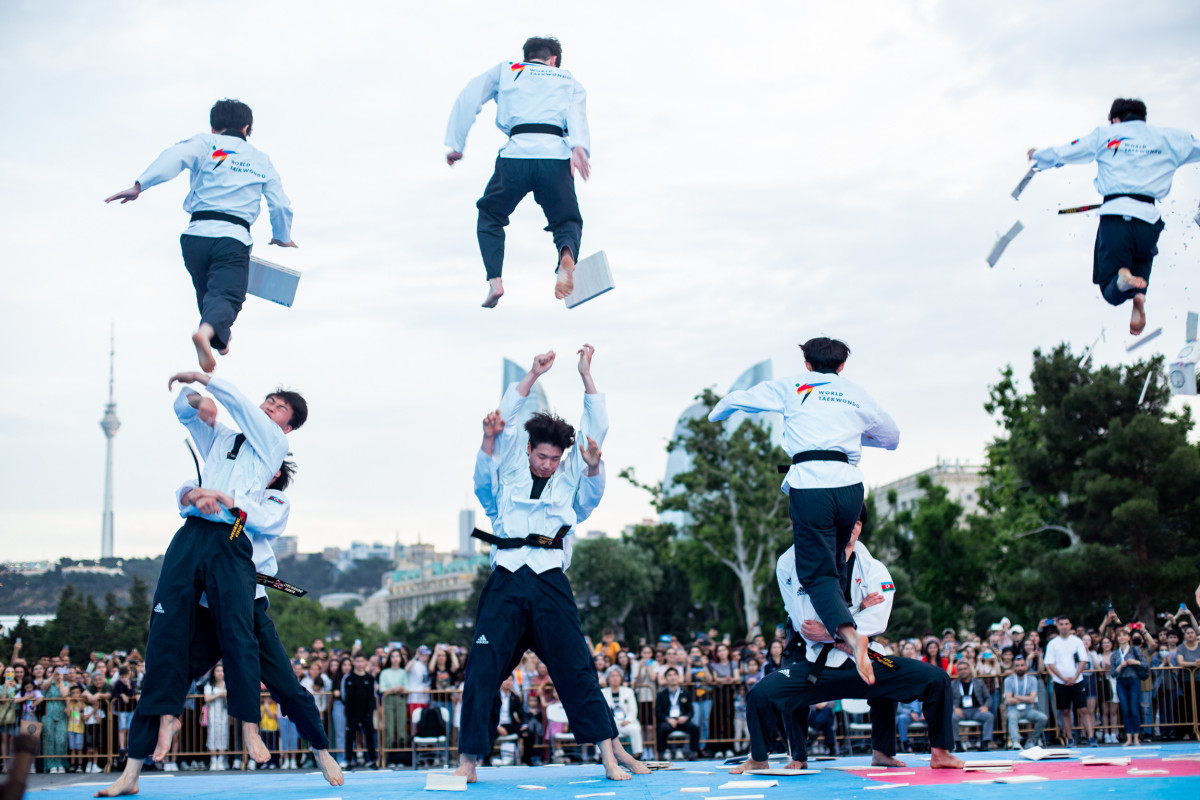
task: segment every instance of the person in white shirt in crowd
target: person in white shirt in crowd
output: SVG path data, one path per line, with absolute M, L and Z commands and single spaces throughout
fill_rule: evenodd
M 1051 676 L 1054 695 L 1054 702 L 1059 715 L 1060 729 L 1070 740 L 1069 746 L 1076 746 L 1071 714 L 1072 708 L 1078 713 L 1078 721 L 1090 746 L 1098 746 L 1094 737 L 1094 718 L 1088 711 L 1087 696 L 1082 677 L 1083 671 L 1091 666 L 1091 661 L 1081 639 L 1073 634 L 1070 618 L 1065 615 L 1060 615 L 1054 619 L 1059 634 L 1048 642 L 1045 649 L 1044 664 Z
M 206 745 L 209 751 L 213 753 L 210 769 L 214 771 L 228 770 L 227 756 L 223 753 L 229 749 L 229 717 L 226 702 L 227 691 L 225 686 L 223 666 L 218 663 L 213 669 L 208 680 L 204 686 L 204 698 L 208 728 Z
M 511 213 L 530 191 L 543 210 L 556 248 L 555 298 L 565 298 L 573 289 L 573 270 L 579 258 L 582 223 L 573 177 L 576 170 L 585 181 L 590 175 L 590 134 L 586 114 L 586 91 L 562 65 L 562 46 L 554 37 L 533 37 L 524 42 L 522 62 L 502 62 L 471 81 L 456 98 L 447 127 L 445 143 L 450 149 L 445 161 L 452 166 L 462 159 L 468 133 L 483 104 L 494 99 L 497 105 L 496 126 L 510 137 L 497 156 L 494 173 L 478 203 L 477 235 L 490 289 L 482 307 L 493 308 L 503 294 L 502 273 L 506 227 Z
M 579 435 L 589 443 L 575 448 L 575 429 L 560 418 L 537 413 L 520 429 L 515 424 L 536 380 L 554 365 L 554 351 L 538 355 L 526 377 L 507 388 L 497 415 L 491 414 L 484 420 L 484 441 L 475 468 L 476 494 L 493 525 L 493 535 L 476 530 L 474 535 L 491 545 L 492 571 L 479 598 L 474 640 L 464 680 L 458 774 L 475 783 L 477 761 L 491 752 L 498 710 L 494 706 L 500 684 L 509 677 L 526 650 L 531 649 L 545 662 L 570 721 L 571 730 L 579 744 L 598 744 L 608 779 L 625 780 L 631 777 L 621 766 L 642 774 L 650 771 L 621 747 L 612 713 L 602 697 L 565 570 L 570 564 L 573 529 L 580 519 L 581 496 L 594 478 L 602 477 L 600 447 L 607 433 L 608 422 L 604 398 L 597 390 L 590 371 L 594 348 L 585 344 L 579 351 L 578 369 L 584 386 L 584 414 Z
M 1116 307 L 1132 299 L 1130 333 L 1139 336 L 1146 326 L 1145 298 L 1158 240 L 1165 223 L 1155 203 L 1168 195 L 1176 169 L 1187 163 L 1200 162 L 1200 142 L 1190 132 L 1147 125 L 1147 106 L 1139 99 L 1116 98 L 1108 114 L 1110 124 L 1062 146 L 1028 150 L 1028 156 L 1039 170 L 1096 161 L 1098 173 L 1093 185 L 1105 198 L 1098 212 L 1100 218 L 1094 249 L 1093 282 L 1098 285 L 1105 300 Z
M 1028 665 L 1022 653 L 1013 655 L 1013 673 L 1004 679 L 1003 688 L 1008 734 L 1008 747 L 1015 749 L 1023 749 L 1039 743 L 1044 729 L 1049 718 L 1037 708 L 1038 683 L 1036 679 L 1028 674 Z M 1020 738 L 1019 727 L 1023 723 L 1032 723 L 1034 727 L 1029 739 L 1023 744 Z
M 632 688 L 624 685 L 620 669 L 612 666 L 607 672 L 605 678 L 605 686 L 602 692 L 605 700 L 610 706 L 620 736 L 627 735 L 630 740 L 630 752 L 640 754 L 644 751 L 642 727 L 638 718 L 638 704 Z
M 785 379 L 765 381 L 747 390 L 730 392 L 711 411 L 708 419 L 719 422 L 739 410 L 748 413 L 775 412 L 784 415 L 783 445 L 792 456 L 792 466 L 778 468 L 786 474 L 781 490 L 789 495 L 797 578 L 807 591 L 819 618 L 827 629 L 851 647 L 859 673 L 868 685 L 874 681 L 867 638 L 859 636 L 842 596 L 846 578 L 846 547 L 864 504 L 863 476 L 857 466 L 864 445 L 894 450 L 899 444 L 899 431 L 894 421 L 865 391 L 840 375 L 851 352 L 844 342 L 819 336 L 802 344 L 806 372 Z
M 250 227 L 260 214 L 261 200 L 267 199 L 273 236 L 269 243 L 286 247 L 297 247 L 291 236 L 292 211 L 279 176 L 267 155 L 246 142 L 254 123 L 250 107 L 236 100 L 219 100 L 210 111 L 211 133 L 201 133 L 166 149 L 130 187 L 105 199 L 106 204 L 119 199 L 122 204 L 137 200 L 142 191 L 172 179 L 185 169 L 191 173 L 190 188 L 182 208 L 191 215 L 189 228 L 181 237 L 182 254 L 195 289 L 201 322 L 192 339 L 202 370 L 212 372 L 216 366 L 213 347 L 225 356 L 229 350 L 231 327 L 241 309 L 247 289 L 251 244 Z
M 408 674 L 407 685 L 407 709 L 410 720 L 415 710 L 429 708 L 431 681 L 429 664 L 432 653 L 431 649 L 425 645 L 420 645 L 417 649 L 415 654 L 405 668 Z

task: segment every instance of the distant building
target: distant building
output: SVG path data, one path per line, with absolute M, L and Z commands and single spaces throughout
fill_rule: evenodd
M 109 567 L 98 565 L 79 565 L 61 567 L 61 571 L 64 575 L 77 574 L 100 574 L 114 576 L 120 576 L 124 574 L 122 567 Z
M 55 562 L 45 561 L 28 561 L 26 562 L 0 562 L 0 568 L 5 572 L 17 575 L 28 576 L 33 576 L 47 573 L 55 569 Z
M 298 555 L 298 540 L 296 536 L 281 536 L 276 539 L 272 545 L 273 550 L 277 559 L 281 559 Z
M 476 553 L 476 540 L 471 536 L 476 526 L 474 509 L 464 509 L 459 512 L 459 545 L 458 556 L 469 557 Z
M 329 562 L 336 563 L 342 560 L 342 554 L 340 549 L 336 547 L 325 547 L 321 553 L 322 559 Z
M 464 558 L 449 554 L 436 554 L 431 545 L 422 545 L 418 555 L 420 563 L 413 559 L 412 547 L 409 548 L 409 559 L 401 563 L 397 569 L 385 575 L 382 588 L 368 598 L 366 602 L 356 610 L 357 617 L 366 624 L 374 624 L 386 630 L 399 620 L 412 621 L 426 605 L 446 600 L 465 600 L 471 591 L 475 575 L 479 567 L 488 563 L 488 555 L 477 555 Z
M 352 542 L 350 547 L 341 554 L 343 560 L 358 561 L 373 559 L 393 560 L 395 556 L 393 546 L 376 542 L 371 544 L 367 544 L 359 542 Z
M 323 608 L 332 609 L 340 609 L 345 607 L 348 603 L 361 602 L 363 597 L 353 592 L 338 592 L 323 595 L 318 598 L 318 602 Z
M 888 495 L 894 491 L 896 495 L 895 511 L 913 510 L 925 493 L 917 487 L 918 478 L 927 474 L 935 484 L 948 488 L 948 498 L 963 505 L 964 517 L 978 512 L 979 490 L 984 482 L 981 466 L 939 461 L 937 465 L 931 468 L 872 489 L 877 511 L 881 514 L 889 514 Z

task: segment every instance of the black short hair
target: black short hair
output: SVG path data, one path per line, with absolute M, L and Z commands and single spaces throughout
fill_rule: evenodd
M 674 673 L 679 676 L 679 671 L 674 667 L 669 667 L 663 673 L 664 677 L 669 674 Z
M 823 337 L 818 337 L 809 340 L 801 345 L 805 360 L 814 372 L 823 373 L 836 373 L 839 367 L 846 361 L 850 354 L 850 350 L 846 344 L 840 340 Z
M 539 413 L 534 414 L 525 424 L 525 428 L 528 434 L 530 447 L 535 448 L 542 444 L 548 444 L 557 447 L 565 452 L 575 443 L 575 431 L 573 427 L 559 417 L 546 413 Z
M 293 411 L 289 423 L 293 431 L 299 429 L 306 421 L 308 414 L 307 402 L 300 393 L 291 390 L 287 390 L 279 386 L 275 391 L 268 395 L 268 397 L 278 397 L 289 405 Z
M 532 37 L 526 40 L 523 46 L 523 61 L 529 61 L 534 59 L 547 60 L 553 56 L 558 56 L 558 66 L 561 66 L 562 54 L 561 42 L 552 36 L 545 37 Z
M 235 130 L 240 133 L 244 126 L 252 129 L 253 119 L 252 111 L 249 106 L 237 100 L 228 98 L 217 101 L 210 111 L 210 127 L 216 131 Z M 247 134 L 251 133 L 248 128 Z
M 1065 621 L 1070 622 L 1070 616 L 1066 614 L 1058 614 L 1054 619 L 1055 623 Z
M 1147 109 L 1145 103 L 1139 99 L 1125 98 L 1118 98 L 1113 101 L 1109 114 L 1109 119 L 1117 119 L 1122 122 L 1133 120 L 1145 121 L 1147 116 Z
M 1013 656 L 1013 660 L 1014 664 L 1017 660 L 1024 661 L 1026 660 L 1024 653 L 1015 653 Z
M 291 460 L 285 460 L 281 465 L 279 469 L 279 475 L 268 485 L 268 489 L 283 492 L 288 488 L 293 479 L 297 468 L 295 462 Z

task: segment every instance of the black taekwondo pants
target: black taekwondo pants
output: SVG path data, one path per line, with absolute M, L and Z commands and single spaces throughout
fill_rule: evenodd
M 578 262 L 582 223 L 569 159 L 531 159 L 498 157 L 493 175 L 476 205 L 478 210 L 477 235 L 488 279 L 501 277 L 504 257 L 505 228 L 508 224 L 510 215 L 525 196 L 532 191 L 536 202 L 540 205 L 547 219 L 546 231 L 552 232 L 556 249 L 555 266 L 556 270 L 562 248 L 568 248 L 574 261 Z
M 1164 225 L 1161 219 L 1156 223 L 1151 224 L 1139 219 L 1115 215 L 1102 215 L 1099 221 L 1094 249 L 1093 283 L 1099 285 L 1104 298 L 1110 305 L 1119 306 L 1137 294 L 1145 294 L 1149 287 L 1123 291 L 1117 286 L 1118 270 L 1128 268 L 1132 274 L 1149 281 L 1154 257 L 1157 253 L 1157 242 Z
M 209 343 L 220 350 L 228 344 L 231 327 L 244 303 L 249 277 L 249 262 L 251 247 L 231 237 L 212 238 L 183 234 L 180 241 L 184 262 L 193 282 L 202 323 L 209 323 L 215 331 Z
M 793 526 L 793 540 L 798 580 L 807 592 L 819 618 L 832 636 L 841 626 L 854 623 L 844 598 L 844 589 L 847 578 L 845 550 L 863 505 L 864 489 L 862 483 L 844 487 L 803 489 L 790 488 L 789 510 Z
M 525 565 L 514 573 L 498 565 L 486 582 L 479 599 L 475 629 L 476 638 L 469 653 L 464 681 L 459 752 L 483 758 L 491 753 L 499 717 L 499 688 L 529 648 L 545 663 L 577 743 L 594 744 L 617 737 L 617 729 L 610 706 L 603 699 L 592 658 L 586 646 L 570 584 L 560 568 L 538 574 Z
M 173 538 L 165 555 L 154 597 L 145 657 L 146 672 L 135 716 L 181 715 L 190 681 L 190 650 L 196 627 L 200 596 L 207 593 L 208 611 L 220 649 L 224 653 L 229 715 L 257 723 L 260 718 L 260 667 L 254 621 L 255 568 L 252 559 L 252 543 L 244 530 L 234 534 L 232 525 L 214 522 L 198 517 L 189 517 Z
M 836 668 L 823 668 L 815 684 L 809 681 L 814 665 L 808 661 L 790 665 L 767 676 L 754 687 L 747 698 L 747 726 L 749 730 L 752 759 L 765 762 L 769 754 L 767 744 L 777 735 L 778 727 L 785 720 L 792 720 L 792 747 L 807 728 L 796 731 L 796 712 L 799 707 L 845 698 L 884 699 L 901 702 L 921 700 L 928 725 L 929 739 L 932 747 L 950 750 L 954 742 L 952 705 L 949 699 L 950 678 L 943 670 L 913 659 L 890 657 L 891 667 L 874 660 L 875 684 L 867 685 L 858 675 L 852 658 Z M 890 755 L 894 754 L 895 715 L 892 711 L 891 743 L 885 740 L 887 730 L 873 731 L 873 747 Z M 882 723 L 886 712 L 882 707 L 873 720 Z
M 289 657 L 267 612 L 267 598 L 257 598 L 254 603 L 254 624 L 258 645 L 257 655 L 260 663 L 261 679 L 274 699 L 279 703 L 281 713 L 296 725 L 299 736 L 308 741 L 315 750 L 328 750 L 329 743 L 313 696 L 296 681 Z M 196 611 L 194 633 L 189 652 L 189 682 L 209 672 L 222 658 L 223 653 L 214 623 L 206 608 L 200 607 Z M 152 753 L 158 734 L 158 717 L 142 717 L 135 715 L 130 726 L 129 748 L 130 756 L 141 760 Z

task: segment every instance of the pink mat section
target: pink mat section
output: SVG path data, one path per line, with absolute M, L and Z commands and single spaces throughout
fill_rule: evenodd
M 1200 776 L 1200 761 L 1164 761 L 1160 758 L 1134 758 L 1128 766 L 1085 766 L 1078 761 L 1059 760 L 1035 762 L 1014 758 L 1014 771 L 1009 773 L 966 772 L 958 770 L 934 770 L 926 766 L 911 766 L 889 770 L 894 773 L 916 770 L 916 775 L 897 775 L 891 778 L 883 776 L 869 779 L 887 783 L 906 783 L 910 785 L 951 785 L 970 780 L 1009 775 L 1040 775 L 1050 780 L 1123 779 L 1136 780 L 1142 777 L 1170 778 L 1192 776 Z M 1134 768 L 1141 770 L 1164 769 L 1169 773 L 1148 776 L 1130 775 L 1127 771 Z M 847 774 L 855 774 L 865 778 L 886 771 L 881 769 L 877 772 L 857 771 Z

